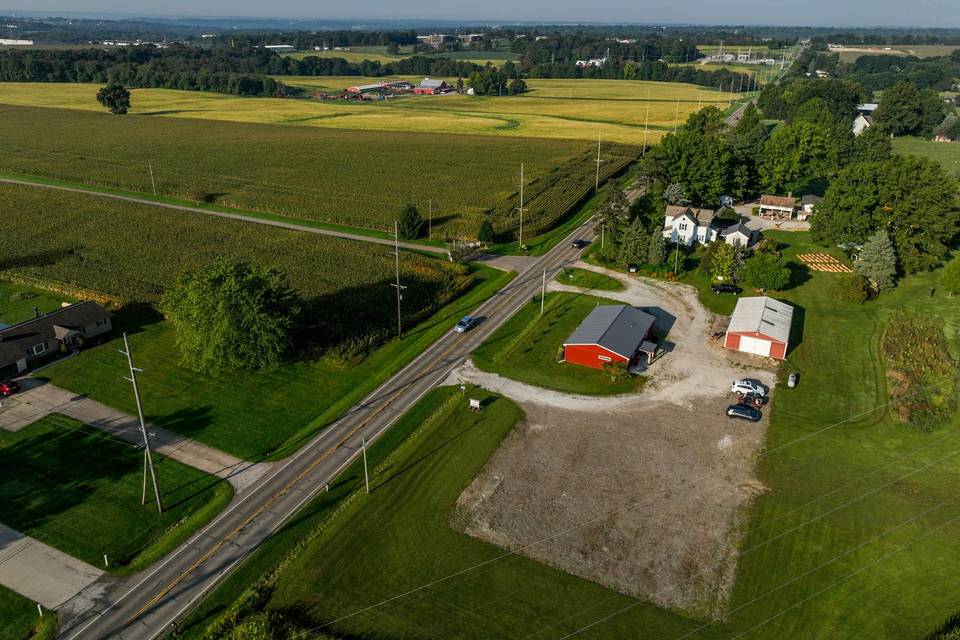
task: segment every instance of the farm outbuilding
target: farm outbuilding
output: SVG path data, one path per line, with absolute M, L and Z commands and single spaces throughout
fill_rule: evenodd
M 641 351 L 647 353 L 650 349 L 649 345 L 644 345 L 652 330 L 655 320 L 654 316 L 639 309 L 626 305 L 602 305 L 596 307 L 583 321 L 563 345 L 566 362 L 599 369 L 608 363 L 619 362 L 629 366 L 637 360 Z
M 729 349 L 783 360 L 785 358 L 789 343 L 794 308 L 788 304 L 765 296 L 740 298 L 733 313 L 725 338 L 724 346 Z
M 445 81 L 432 79 L 428 78 L 424 78 L 414 90 L 415 95 L 434 95 L 446 92 L 448 90 L 448 86 Z

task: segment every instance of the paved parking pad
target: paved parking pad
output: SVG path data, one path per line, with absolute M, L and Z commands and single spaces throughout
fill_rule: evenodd
M 103 572 L 98 569 L 10 528 L 0 524 L 0 584 L 40 604 L 48 609 L 56 609 L 99 578 Z

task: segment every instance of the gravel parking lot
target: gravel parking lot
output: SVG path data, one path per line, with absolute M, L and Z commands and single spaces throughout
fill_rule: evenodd
M 754 476 L 755 459 L 765 440 L 766 418 L 757 424 L 726 419 L 723 409 L 730 403 L 729 383 L 737 377 L 752 377 L 772 385 L 773 375 L 763 362 L 728 353 L 707 338 L 719 320 L 698 302 L 693 288 L 629 277 L 624 291 L 602 295 L 647 309 L 658 316 L 658 330 L 668 330 L 668 352 L 650 366 L 648 383 L 641 394 L 603 398 L 574 396 L 544 390 L 479 371 L 467 363 L 450 380 L 475 382 L 511 398 L 523 408 L 527 417 L 491 457 L 483 471 L 461 496 L 453 520 L 460 530 L 507 548 L 521 548 L 524 555 L 659 605 L 717 619 L 722 618 L 736 570 L 736 552 L 753 497 L 764 490 Z M 576 290 L 554 283 L 554 290 Z

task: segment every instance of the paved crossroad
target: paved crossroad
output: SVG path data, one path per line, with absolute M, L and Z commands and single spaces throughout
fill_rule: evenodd
M 223 577 L 313 497 L 358 455 L 362 438 L 373 442 L 430 390 L 436 387 L 486 338 L 539 292 L 544 269 L 548 280 L 580 253 L 569 244 L 573 238 L 593 238 L 590 220 L 574 231 L 566 240 L 529 265 L 515 279 L 472 314 L 485 320 L 473 330 L 463 335 L 450 331 L 291 458 L 275 465 L 256 488 L 250 491 L 198 534 L 144 574 L 114 584 L 87 614 L 68 622 L 60 637 L 76 640 L 115 638 L 151 640 L 170 628 L 171 623 L 182 618 Z

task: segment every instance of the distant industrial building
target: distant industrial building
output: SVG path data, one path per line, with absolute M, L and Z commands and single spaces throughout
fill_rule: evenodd
M 297 51 L 296 47 L 292 45 L 284 44 L 278 45 L 265 45 L 264 48 L 278 53 L 288 53 Z
M 423 44 L 438 48 L 449 42 L 455 40 L 454 36 L 442 34 L 432 34 L 430 35 L 417 36 L 418 41 Z
M 5 46 L 30 46 L 34 45 L 34 41 L 27 39 L 4 39 L 0 38 L 0 45 Z

